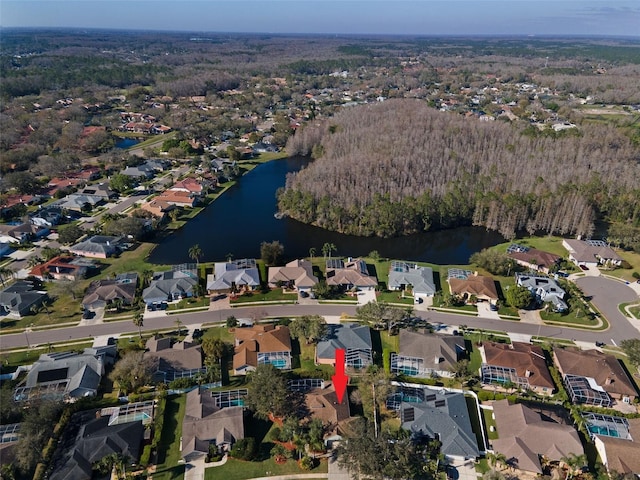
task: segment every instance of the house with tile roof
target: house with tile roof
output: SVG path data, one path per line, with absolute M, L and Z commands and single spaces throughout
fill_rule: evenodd
M 475 434 L 473 431 L 466 401 L 464 395 L 460 393 L 424 388 L 424 400 L 420 402 L 402 402 L 400 406 L 400 418 L 402 428 L 411 432 L 412 437 L 419 439 L 427 438 L 441 442 L 440 452 L 449 460 L 457 460 L 476 459 L 480 454 Z
M 197 271 L 193 270 L 176 268 L 168 271 L 154 272 L 148 287 L 144 289 L 142 294 L 143 300 L 147 306 L 159 305 L 164 303 L 194 296 L 194 290 L 198 283 Z
M 565 457 L 584 454 L 584 450 L 577 431 L 572 426 L 559 423 L 535 411 L 520 403 L 511 405 L 507 399 L 493 402 L 493 414 L 495 419 L 498 438 L 491 441 L 493 450 L 505 456 L 509 464 L 520 470 L 534 474 L 542 474 L 542 468 L 539 457 L 543 456 L 552 461 L 558 461 Z
M 549 274 L 551 269 L 556 266 L 561 259 L 561 257 L 555 254 L 537 249 L 527 246 L 513 243 L 507 249 L 507 256 L 513 259 L 518 264 L 528 269 Z
M 33 267 L 28 274 L 42 280 L 54 279 L 55 280 L 74 280 L 85 277 L 89 269 L 96 267 L 93 261 L 79 257 L 61 255 L 54 257 L 47 261 Z
M 616 429 L 616 435 L 611 435 L 611 430 L 599 428 L 593 429 L 596 433 L 591 434 L 595 446 L 600 458 L 610 474 L 614 472 L 623 475 L 631 475 L 640 476 L 640 419 L 636 418 L 618 418 L 617 420 L 624 423 L 627 435 L 620 435 Z
M 255 259 L 239 259 L 228 262 L 216 262 L 214 265 L 214 273 L 207 275 L 207 283 L 206 288 L 209 293 L 225 293 L 243 291 L 252 291 L 260 286 L 260 280 L 259 271 Z
M 489 385 L 493 388 L 520 388 L 532 391 L 540 395 L 548 396 L 552 395 L 556 388 L 545 360 L 544 352 L 539 346 L 521 342 L 514 342 L 510 344 L 485 341 L 479 349 L 482 360 L 480 372 L 483 385 Z
M 155 198 L 158 200 L 179 207 L 187 207 L 191 208 L 195 206 L 199 201 L 199 196 L 189 192 L 180 190 L 175 190 L 167 189 Z
M 563 239 L 562 245 L 569 253 L 569 259 L 578 266 L 597 267 L 598 265 L 619 266 L 622 262 L 622 258 L 605 242 L 601 240 L 591 240 L 567 239 Z
M 402 328 L 399 333 L 399 353 L 391 353 L 391 373 L 419 377 L 453 377 L 453 369 L 456 363 L 464 358 L 466 354 L 464 339 L 458 336 L 442 335 L 430 333 L 426 331 L 413 331 Z
M 447 282 L 449 286 L 451 294 L 459 296 L 469 302 L 473 299 L 490 302 L 494 304 L 498 301 L 498 295 L 495 283 L 492 277 L 478 275 L 477 272 L 459 270 L 455 272 L 463 272 L 467 275 L 458 274 L 454 275 L 448 275 Z
M 33 313 L 33 310 L 41 306 L 48 298 L 46 292 L 35 290 L 32 282 L 19 280 L 1 290 L 0 293 L 0 307 L 10 318 L 20 318 Z
M 553 359 L 561 374 L 568 392 L 573 402 L 605 406 L 611 406 L 614 401 L 621 401 L 625 403 L 632 403 L 638 396 L 635 384 L 628 376 L 615 356 L 595 350 L 583 350 L 571 347 L 553 349 Z
M 197 388 L 186 394 L 185 412 L 182 423 L 181 454 L 186 463 L 208 454 L 210 445 L 215 445 L 219 451 L 228 451 L 236 441 L 244 438 L 244 408 L 240 406 L 221 407 L 210 391 Z
M 423 302 L 427 297 L 434 297 L 436 289 L 433 277 L 433 271 L 430 267 L 420 266 L 414 263 L 399 261 L 392 261 L 390 267 L 388 278 L 388 290 L 408 292 L 417 300 L 422 298 Z
M 365 261 L 361 259 L 349 259 L 345 262 L 341 259 L 328 259 L 326 262 L 326 271 L 325 275 L 327 285 L 339 287 L 346 290 L 354 288 L 362 290 L 374 290 L 378 284 L 377 279 L 369 274 Z
M 325 336 L 316 344 L 315 363 L 320 364 L 335 365 L 335 353 L 336 349 L 345 349 L 345 366 L 358 369 L 365 368 L 373 363 L 373 348 L 370 329 L 368 326 L 355 323 L 343 323 L 339 324 L 328 324 Z
M 338 433 L 341 425 L 350 418 L 349 401 L 344 397 L 342 403 L 338 403 L 335 388 L 332 382 L 323 382 L 320 386 L 311 389 L 305 392 L 305 404 L 310 413 L 312 418 L 316 418 L 321 420 L 325 428 L 326 436 L 330 436 Z
M 299 259 L 288 262 L 285 266 L 275 267 L 269 267 L 268 272 L 268 283 L 270 288 L 275 288 L 279 285 L 283 285 L 287 288 L 295 289 L 297 291 L 310 291 L 318 282 L 318 278 L 314 275 L 311 262 L 305 259 Z
M 270 364 L 281 370 L 291 370 L 291 339 L 288 327 L 280 325 L 266 324 L 259 324 L 249 327 L 235 328 L 235 345 L 233 361 L 234 374 L 241 375 L 253 371 L 261 364 Z

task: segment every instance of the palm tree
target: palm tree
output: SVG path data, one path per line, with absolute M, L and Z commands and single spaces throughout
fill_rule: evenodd
M 336 251 L 337 249 L 336 245 L 332 243 L 327 242 L 323 245 L 322 250 L 323 254 L 326 260 L 327 256 L 329 257 L 330 260 L 332 252 Z
M 309 250 L 309 252 L 310 260 L 312 261 L 314 256 L 316 253 L 316 249 L 313 247 L 312 246 Z
M 13 275 L 13 271 L 10 269 L 6 267 L 2 266 L 1 268 L 0 266 L 0 283 L 1 281 L 3 288 L 5 285 L 5 281 L 7 277 L 11 277 Z
M 177 319 L 173 322 L 175 323 L 178 330 L 178 337 L 180 337 L 181 333 L 181 328 L 183 324 L 183 323 L 179 318 L 175 318 Z
M 140 339 L 142 338 L 141 333 L 141 327 L 143 326 L 144 318 L 143 313 L 141 312 L 137 312 L 134 317 L 133 320 L 133 324 L 138 327 Z
M 577 455 L 571 452 L 568 456 L 561 458 L 561 462 L 567 465 L 568 469 L 567 480 L 573 478 L 578 471 L 587 464 L 586 455 L 584 454 Z
M 200 244 L 195 244 L 189 248 L 188 253 L 189 257 L 193 260 L 195 260 L 197 265 L 199 265 L 199 259 L 202 255 L 203 254 L 202 250 L 199 245 Z

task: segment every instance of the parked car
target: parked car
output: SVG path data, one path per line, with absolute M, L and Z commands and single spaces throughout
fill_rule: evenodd
M 588 270 L 588 267 L 584 265 L 580 265 L 580 268 L 584 271 Z
M 595 343 L 596 347 L 604 347 L 606 344 L 605 343 L 600 341 L 596 341 Z

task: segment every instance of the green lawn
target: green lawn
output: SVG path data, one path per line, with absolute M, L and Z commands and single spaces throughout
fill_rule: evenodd
M 297 299 L 297 293 L 283 293 L 281 288 L 277 288 L 265 293 L 259 291 L 251 292 L 241 295 L 230 301 L 231 305 L 246 303 L 268 301 L 284 301 L 295 302 Z
M 481 409 L 482 414 L 483 412 L 483 417 L 486 429 L 489 440 L 493 440 L 498 438 L 497 430 L 495 430 L 496 425 L 495 421 L 492 417 L 492 410 L 485 409 Z M 495 427 L 493 433 L 490 428 L 491 426 Z
M 640 319 L 640 305 L 632 307 L 630 307 L 629 311 L 636 319 Z
M 183 299 L 176 303 L 172 303 L 168 305 L 168 310 L 173 311 L 191 308 L 208 307 L 210 302 L 210 298 L 205 296 L 201 297 L 195 298 L 189 298 Z
M 155 473 L 153 475 L 154 480 L 171 480 L 184 478 L 184 465 L 178 463 L 181 457 L 180 445 L 182 426 L 182 420 L 184 416 L 186 400 L 186 395 L 180 395 L 167 398 L 164 423 L 161 439 L 158 448 L 158 462 Z
M 389 291 L 382 291 L 377 293 L 377 301 L 380 302 L 392 303 L 408 305 L 414 305 L 414 301 L 413 297 L 401 297 L 399 292 Z
M 590 316 L 583 313 L 578 316 L 576 315 L 576 311 L 570 311 L 565 314 L 558 313 L 541 310 L 540 315 L 543 321 L 548 322 L 546 321 L 588 326 L 595 326 L 598 324 L 598 320 Z
M 210 467 L 205 470 L 205 480 L 242 480 L 269 476 L 293 474 L 316 473 L 327 473 L 328 467 L 326 460 L 323 459 L 317 467 L 309 472 L 302 471 L 296 461 L 292 459 L 288 460 L 285 464 L 278 465 L 271 458 L 266 460 L 258 462 L 243 461 L 234 459 L 228 459 L 224 465 L 217 467 Z

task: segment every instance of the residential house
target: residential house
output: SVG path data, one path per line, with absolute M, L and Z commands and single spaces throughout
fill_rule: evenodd
M 90 269 L 95 268 L 94 262 L 81 257 L 65 256 L 57 256 L 45 262 L 33 267 L 28 274 L 42 280 L 54 279 L 55 280 L 76 280 L 85 277 Z
M 259 271 L 256 265 L 255 259 L 240 259 L 227 262 L 218 262 L 214 264 L 214 273 L 207 275 L 207 290 L 210 294 L 215 293 L 223 293 L 243 291 L 251 291 L 260 286 L 260 282 Z
M 389 272 L 388 281 L 388 290 L 407 292 L 415 298 L 417 302 L 423 301 L 428 297 L 434 297 L 436 289 L 433 277 L 433 272 L 430 267 L 418 266 L 418 264 L 401 261 L 392 261 Z
M 202 348 L 200 345 L 188 342 L 173 342 L 170 337 L 161 338 L 154 336 L 147 341 L 146 346 L 147 350 L 144 354 L 144 358 L 151 358 L 154 362 L 155 367 L 154 380 L 167 383 L 179 378 L 196 376 L 204 371 L 203 366 L 203 357 Z
M 97 235 L 89 238 L 74 245 L 69 249 L 70 253 L 81 256 L 93 258 L 107 258 L 120 252 L 121 241 L 122 241 L 121 237 Z
M 170 301 L 174 301 L 194 296 L 196 292 L 198 284 L 198 278 L 197 271 L 189 269 L 183 269 L 177 268 L 172 270 L 161 272 L 154 272 L 153 276 L 148 287 L 143 290 L 142 298 L 147 306 L 159 305 Z
M 83 189 L 78 191 L 78 194 L 98 197 L 107 202 L 113 197 L 118 196 L 116 192 L 112 191 L 107 183 L 97 183 L 99 184 L 86 185 Z
M 114 279 L 104 279 L 92 282 L 88 288 L 82 301 L 83 308 L 86 310 L 94 310 L 100 308 L 104 308 L 117 302 L 121 302 L 122 305 L 131 305 L 134 303 L 137 285 L 138 275 L 134 272 L 118 274 Z
M 600 458 L 610 474 L 615 472 L 621 475 L 631 475 L 640 476 L 640 419 L 634 418 L 613 417 L 606 415 L 587 414 L 592 419 L 587 421 L 587 426 Z
M 301 259 L 299 260 L 294 260 L 288 263 L 283 267 L 269 267 L 268 274 L 268 283 L 270 288 L 275 288 L 280 285 L 290 289 L 294 289 L 297 291 L 310 291 L 318 282 L 318 278 L 313 275 L 312 264 L 307 260 Z
M 30 215 L 30 223 L 39 227 L 49 228 L 59 224 L 62 220 L 62 210 L 54 207 L 49 207 L 47 208 L 41 208 L 37 211 Z
M 373 363 L 373 349 L 370 329 L 368 326 L 355 323 L 343 323 L 341 324 L 331 324 L 327 325 L 327 331 L 325 335 L 318 343 L 316 347 L 315 362 L 317 364 L 335 365 L 335 353 L 336 349 L 345 349 L 345 366 L 353 368 L 365 368 Z
M 622 258 L 602 240 L 591 240 L 563 239 L 562 245 L 569 253 L 569 259 L 578 266 L 595 267 L 599 265 L 612 266 L 619 266 L 622 262 Z
M 594 349 L 590 350 L 581 350 L 577 348 L 569 347 L 554 349 L 553 354 L 554 361 L 563 377 L 564 382 L 573 403 L 582 403 L 609 407 L 616 401 L 621 401 L 628 404 L 633 402 L 638 395 L 634 383 L 627 375 L 617 358 Z
M 147 202 L 142 203 L 140 206 L 141 209 L 146 211 L 161 219 L 164 219 L 170 211 L 176 208 L 176 206 L 167 202 L 156 197 Z
M 186 191 L 172 190 L 170 189 L 163 192 L 154 199 L 164 202 L 168 204 L 180 207 L 187 207 L 191 208 L 195 206 L 199 201 L 199 196 Z
M 178 191 L 190 193 L 192 195 L 200 197 L 206 193 L 206 183 L 198 180 L 192 177 L 188 177 L 176 182 L 169 189 L 173 191 Z
M 463 337 L 437 334 L 401 329 L 399 335 L 399 353 L 391 353 L 391 373 L 419 377 L 453 377 L 453 372 L 456 362 L 463 359 L 466 353 Z
M 32 314 L 34 310 L 40 307 L 48 298 L 46 292 L 35 290 L 32 282 L 20 280 L 6 287 L 0 291 L 0 312 L 1 312 L 12 318 L 20 318 L 27 315 Z
M 22 243 L 47 236 L 51 232 L 48 228 L 35 225 L 28 223 L 22 223 L 18 224 L 0 224 L 0 242 L 9 243 Z
M 281 370 L 291 370 L 291 340 L 288 327 L 262 324 L 249 327 L 235 329 L 235 347 L 233 361 L 234 374 L 245 374 L 255 370 L 259 364 L 270 364 Z
M 77 212 L 82 212 L 89 211 L 105 202 L 102 196 L 76 193 L 67 195 L 63 198 L 51 204 L 57 208 L 69 210 Z
M 451 294 L 458 296 L 464 299 L 469 303 L 474 303 L 474 301 L 487 301 L 494 304 L 498 301 L 498 295 L 495 283 L 492 277 L 482 276 L 468 270 L 453 269 L 449 269 L 447 281 Z
M 519 388 L 532 391 L 540 395 L 551 396 L 556 389 L 546 363 L 543 350 L 538 346 L 522 342 L 514 342 L 510 344 L 491 342 L 485 341 L 479 349 L 482 359 L 482 365 L 480 371 L 483 384 L 507 389 L 512 388 Z
M 90 419 L 80 427 L 75 440 L 75 444 L 68 448 L 64 449 L 62 456 L 49 478 L 53 480 L 89 480 L 94 479 L 92 466 L 103 458 L 113 454 L 127 459 L 128 465 L 127 470 L 131 471 L 131 465 L 135 465 L 139 461 L 145 432 L 145 428 L 141 420 L 119 424 L 109 425 L 109 416 Z M 84 413 L 84 417 L 88 417 L 88 413 Z
M 244 408 L 240 406 L 220 407 L 216 397 L 208 391 L 197 388 L 186 394 L 186 401 L 185 412 L 182 424 L 181 454 L 186 463 L 209 454 L 210 445 L 215 445 L 219 451 L 228 451 L 236 441 L 244 438 Z
M 566 294 L 565 290 L 552 278 L 533 274 L 520 273 L 516 273 L 516 285 L 527 288 L 531 293 L 533 298 L 539 303 L 550 303 L 555 311 L 560 312 L 566 311 L 569 308 L 564 300 Z
M 323 382 L 318 386 L 310 389 L 305 392 L 305 404 L 310 413 L 312 418 L 321 419 L 327 436 L 337 434 L 340 426 L 350 418 L 349 402 L 345 396 L 342 402 L 338 404 L 335 388 L 332 382 Z
M 505 456 L 508 463 L 519 470 L 535 474 L 543 474 L 540 459 L 543 456 L 550 461 L 558 461 L 565 457 L 573 455 L 582 455 L 584 451 L 578 433 L 572 426 L 562 424 L 552 420 L 549 416 L 544 416 L 521 403 L 511 405 L 507 399 L 493 402 L 493 413 L 499 438 L 492 440 L 492 446 L 494 451 Z
M 22 401 L 43 395 L 64 399 L 72 402 L 80 398 L 96 396 L 106 364 L 113 361 L 115 357 L 115 345 L 108 348 L 100 350 L 87 350 L 83 353 L 65 352 L 42 354 L 32 366 L 28 373 L 23 386 L 17 388 L 14 396 L 17 401 Z
M 139 181 L 153 178 L 156 174 L 156 169 L 146 163 L 135 166 L 129 166 L 122 170 L 120 174 L 127 176 Z
M 560 262 L 561 258 L 560 256 L 547 252 L 526 246 L 513 243 L 507 249 L 507 255 L 511 258 L 518 264 L 530 270 L 536 270 L 549 275 L 551 269 L 556 266 Z
M 353 259 L 349 258 L 346 263 L 341 259 L 328 259 L 326 262 L 326 279 L 327 285 L 340 287 L 346 290 L 352 289 L 369 290 L 375 289 L 378 284 L 377 279 L 373 276 L 369 275 L 365 261 L 361 259 Z
M 441 444 L 440 451 L 448 460 L 459 460 L 474 459 L 480 455 L 475 433 L 473 431 L 466 400 L 463 394 L 432 389 L 424 388 L 423 401 L 417 402 L 402 402 L 400 406 L 400 416 L 402 428 L 411 432 L 412 437 L 421 440 L 427 439 L 438 440 Z

